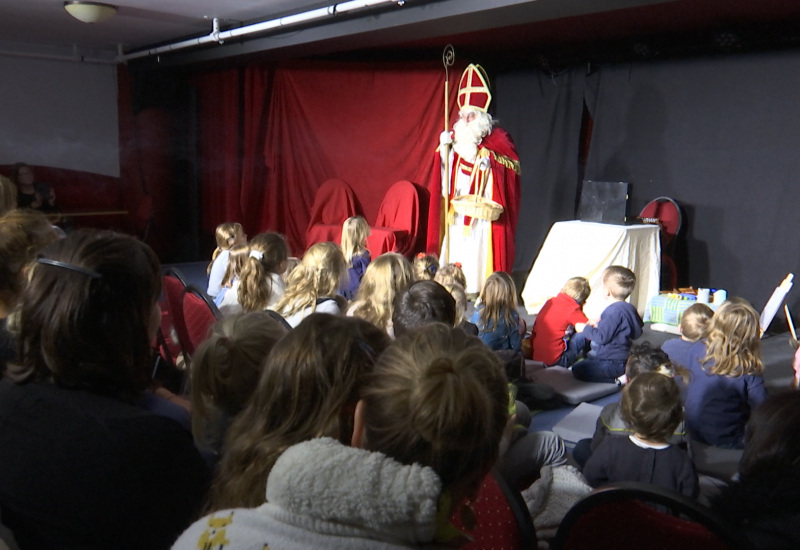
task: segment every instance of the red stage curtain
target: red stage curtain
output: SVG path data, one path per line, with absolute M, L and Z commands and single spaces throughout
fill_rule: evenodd
M 258 65 L 197 76 L 193 82 L 197 85 L 199 110 L 202 230 L 208 233 L 223 221 L 241 221 L 250 235 L 269 229 L 284 233 L 294 254 L 303 254 L 310 210 L 317 190 L 326 179 L 341 178 L 349 183 L 368 222 L 373 223 L 382 198 L 392 183 L 405 179 L 424 186 L 430 178 L 430 160 L 443 127 L 443 91 L 444 71 L 440 62 L 398 63 L 297 62 L 273 69 Z M 450 72 L 451 114 L 456 112 L 455 98 L 458 78 L 463 67 L 456 67 Z
M 285 233 L 293 251 L 301 254 L 311 206 L 317 189 L 327 179 L 342 178 L 353 188 L 367 221 L 373 224 L 380 203 L 387 189 L 396 181 L 404 179 L 423 184 L 428 179 L 431 168 L 430 158 L 443 128 L 443 91 L 444 71 L 440 63 L 351 63 L 309 62 L 276 69 L 272 99 L 269 111 L 265 158 L 268 170 L 262 225 Z M 455 88 L 460 70 L 451 71 L 451 88 Z M 455 101 L 450 101 L 452 111 L 456 111 Z
M 198 99 L 200 146 L 200 179 L 201 231 L 212 234 L 218 224 L 228 221 L 242 222 L 243 218 L 241 203 L 241 180 L 242 152 L 240 147 L 242 136 L 240 125 L 241 115 L 241 95 L 240 70 L 235 69 L 196 76 L 195 83 L 198 88 Z

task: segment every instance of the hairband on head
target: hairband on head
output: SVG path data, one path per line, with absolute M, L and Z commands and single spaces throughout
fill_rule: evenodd
M 102 277 L 102 275 L 95 271 L 72 264 L 46 258 L 38 258 L 37 262 L 41 264 L 67 269 L 90 277 L 94 279 L 98 279 Z
M 263 253 L 257 250 L 251 250 L 249 253 L 249 257 L 254 258 L 260 261 L 263 259 Z
M 675 378 L 675 373 L 672 367 L 671 363 L 663 363 L 656 368 L 654 372 L 671 378 Z

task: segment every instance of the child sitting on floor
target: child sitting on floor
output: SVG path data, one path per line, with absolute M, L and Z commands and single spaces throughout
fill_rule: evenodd
M 248 244 L 239 244 L 230 248 L 228 263 L 224 276 L 222 280 L 220 292 L 213 300 L 217 308 L 221 305 L 227 292 L 236 284 L 238 280 L 243 267 L 246 262 L 249 255 L 250 248 Z
M 751 410 L 766 399 L 761 351 L 759 315 L 744 299 L 731 298 L 720 306 L 712 319 L 707 338 L 696 342 L 688 352 L 687 367 L 690 373 L 685 402 L 687 428 L 692 438 L 709 445 L 726 448 L 742 449 L 744 441 L 744 429 Z
M 591 349 L 584 360 L 577 363 L 571 368 L 576 379 L 585 381 L 613 383 L 617 378 L 624 374 L 626 362 L 629 356 L 632 340 L 641 336 L 643 323 L 635 307 L 626 301 L 635 287 L 636 277 L 632 271 L 622 266 L 615 265 L 605 269 L 603 273 L 603 290 L 608 303 L 595 327 L 590 324 L 578 323 L 574 328 L 586 339 L 591 341 Z
M 415 281 L 424 280 L 434 280 L 434 279 L 439 267 L 439 263 L 437 257 L 433 255 L 423 253 L 419 253 L 413 261 L 413 275 Z
M 590 485 L 597 487 L 609 483 L 628 481 L 648 483 L 678 492 L 687 497 L 694 498 L 699 494 L 699 482 L 692 460 L 685 449 L 668 442 L 684 416 L 678 386 L 673 378 L 656 372 L 642 372 L 623 389 L 621 404 L 622 417 L 633 434 L 623 437 L 606 437 L 587 461 L 583 473 Z
M 532 329 L 532 358 L 549 366 L 556 365 L 568 367 L 577 359 L 585 342 L 583 338 L 573 338 L 575 324 L 589 322 L 582 308 L 591 291 L 588 281 L 582 277 L 573 277 L 566 282 L 560 293 L 546 302 L 536 317 Z
M 241 224 L 233 222 L 220 224 L 215 231 L 216 248 L 213 253 L 212 258 L 207 269 L 209 280 L 207 289 L 207 293 L 213 300 L 219 294 L 223 278 L 226 271 L 231 247 L 240 244 L 245 244 L 248 240 Z
M 470 321 L 478 326 L 480 339 L 493 351 L 506 350 L 521 352 L 522 343 L 520 329 L 520 319 L 517 309 L 517 295 L 514 283 L 510 276 L 504 272 L 494 272 L 486 281 L 480 295 L 478 306 Z
M 342 231 L 341 246 L 344 257 L 348 267 L 349 280 L 346 287 L 342 291 L 342 295 L 348 300 L 354 300 L 362 279 L 371 260 L 370 253 L 366 246 L 366 241 L 370 233 L 370 227 L 362 216 L 353 216 L 344 221 Z
M 694 343 L 704 337 L 707 332 L 712 318 L 714 314 L 713 310 L 707 305 L 702 303 L 696 303 L 685 310 L 681 318 L 679 329 L 682 337 L 668 340 L 662 344 L 662 348 L 669 356 L 671 361 L 677 365 L 686 368 L 688 361 L 688 353 Z
M 595 432 L 591 439 L 584 439 L 577 442 L 573 450 L 573 457 L 580 466 L 584 465 L 591 454 L 607 436 L 627 436 L 632 434 L 631 430 L 623 419 L 619 401 L 604 406 L 597 420 Z M 648 341 L 633 347 L 626 365 L 625 376 L 629 384 L 639 374 L 645 372 L 657 372 L 671 377 L 675 376 L 674 369 L 667 354 L 663 350 L 651 347 Z M 683 422 L 681 422 L 671 437 L 670 442 L 688 449 L 688 440 Z

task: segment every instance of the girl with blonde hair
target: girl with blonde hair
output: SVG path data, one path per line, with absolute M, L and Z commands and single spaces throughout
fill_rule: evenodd
M 390 343 L 388 336 L 364 320 L 321 314 L 309 316 L 275 345 L 267 359 L 257 386 L 245 408 L 232 424 L 226 435 L 225 447 L 211 491 L 207 509 L 211 511 L 232 507 L 255 507 L 264 503 L 264 491 L 269 473 L 279 456 L 292 445 L 318 437 L 331 437 L 346 445 L 352 438 L 353 416 L 365 375 L 372 370 L 376 358 Z
M 515 285 L 510 276 L 504 272 L 494 272 L 486 281 L 480 295 L 478 305 L 470 321 L 479 327 L 479 336 L 489 348 L 496 351 L 507 350 L 521 351 L 520 317 L 517 311 L 517 294 Z
M 284 239 L 279 233 L 268 232 L 257 235 L 249 243 L 249 251 L 241 270 L 239 278 L 225 295 L 220 305 L 220 310 L 224 316 L 242 312 L 259 311 L 267 309 L 275 309 L 278 303 L 283 296 L 285 287 L 281 274 L 285 271 L 288 254 L 288 247 Z
M 498 456 L 500 443 L 508 418 L 508 397 L 505 374 L 497 358 L 480 341 L 453 328 L 435 324 L 407 338 L 401 338 L 379 356 L 372 372 L 364 375 L 355 406 L 349 409 L 348 437 L 320 437 L 288 445 L 273 466 L 266 484 L 266 503 L 262 484 L 258 484 L 260 507 L 220 511 L 195 523 L 177 540 L 175 550 L 193 549 L 223 528 L 227 548 L 293 547 L 350 549 L 444 547 L 466 542 L 464 534 L 447 520 L 467 500 L 473 498 Z M 318 405 L 306 396 L 303 403 L 290 404 L 294 412 Z M 308 339 L 296 342 L 300 346 L 315 340 Z
M 440 265 L 436 256 L 420 252 L 415 258 L 413 262 L 413 273 L 415 281 L 424 280 L 434 280 L 436 274 Z
M 3 215 L 17 207 L 17 189 L 15 184 L 10 179 L 0 175 L 0 215 Z
M 248 244 L 241 244 L 231 247 L 229 255 L 228 265 L 222 280 L 220 292 L 214 300 L 215 305 L 220 306 L 228 291 L 239 279 L 240 273 L 248 257 L 250 249 Z
M 354 298 L 367 268 L 371 260 L 369 251 L 366 247 L 366 240 L 370 233 L 370 229 L 365 219 L 360 216 L 349 217 L 344 223 L 342 230 L 341 246 L 344 257 L 348 267 L 349 281 L 346 288 L 342 290 L 342 295 L 350 301 Z
M 464 288 L 466 288 L 466 278 L 460 263 L 456 262 L 457 263 L 448 263 L 439 267 L 434 277 L 434 281 L 435 281 L 449 289 L 455 284 L 459 284 Z
M 687 362 L 690 378 L 686 391 L 685 408 L 687 429 L 693 438 L 709 445 L 720 447 L 742 449 L 744 441 L 744 430 L 751 411 L 766 399 L 761 351 L 759 315 L 746 300 L 733 298 L 721 304 L 711 320 L 707 337 L 695 343 L 689 350 Z
M 207 289 L 207 294 L 213 299 L 219 294 L 227 267 L 229 258 L 230 249 L 237 244 L 245 244 L 247 241 L 247 236 L 244 232 L 242 224 L 233 222 L 227 222 L 217 226 L 215 233 L 216 247 L 212 255 L 212 259 L 207 268 L 207 273 L 209 276 L 209 283 Z
M 191 386 L 192 428 L 195 444 L 207 456 L 217 457 L 220 453 L 225 432 L 232 421 L 242 410 L 256 387 L 267 356 L 278 341 L 288 332 L 284 325 L 266 312 L 252 312 L 225 318 L 214 325 L 208 338 L 201 343 L 192 358 L 192 382 Z
M 412 281 L 411 264 L 405 257 L 396 253 L 384 253 L 368 266 L 362 283 L 355 300 L 347 311 L 347 315 L 359 317 L 372 323 L 393 336 L 392 322 L 393 304 L 395 296 L 404 290 Z
M 288 277 L 286 291 L 274 310 L 283 316 L 292 327 L 296 327 L 304 318 L 314 312 L 340 314 L 341 308 L 336 298 L 338 292 L 347 279 L 347 267 L 341 249 L 332 242 L 321 242 L 311 246 L 305 254 L 301 262 Z

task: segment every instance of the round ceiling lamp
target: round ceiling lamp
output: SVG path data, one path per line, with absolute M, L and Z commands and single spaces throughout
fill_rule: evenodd
M 78 20 L 87 23 L 98 23 L 108 19 L 117 13 L 118 7 L 108 4 L 94 2 L 72 1 L 64 1 L 64 9 L 73 17 Z

